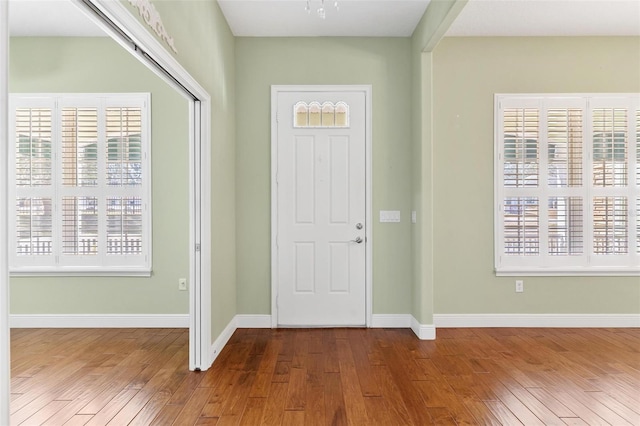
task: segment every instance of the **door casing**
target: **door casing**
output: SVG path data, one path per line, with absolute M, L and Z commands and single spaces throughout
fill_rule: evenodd
M 363 92 L 365 96 L 365 191 L 366 205 L 365 248 L 366 252 L 365 291 L 366 326 L 371 328 L 372 312 L 372 292 L 373 288 L 372 275 L 372 249 L 373 245 L 372 230 L 373 226 L 372 213 L 372 85 L 271 85 L 271 92 L 271 293 L 272 297 L 271 304 L 271 322 L 272 328 L 278 328 L 278 252 L 276 244 L 278 229 L 278 210 L 277 193 L 278 153 L 277 149 L 278 141 L 277 116 L 278 110 L 278 94 L 284 92 Z

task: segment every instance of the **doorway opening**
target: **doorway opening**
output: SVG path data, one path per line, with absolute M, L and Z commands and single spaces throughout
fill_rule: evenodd
M 186 192 L 188 181 L 188 214 L 185 206 L 185 223 L 188 215 L 188 244 L 183 246 L 188 251 L 189 313 L 189 369 L 194 370 L 205 370 L 211 365 L 210 346 L 210 277 L 209 262 L 201 262 L 202 258 L 210 255 L 210 231 L 208 226 L 202 224 L 201 218 L 209 216 L 210 207 L 209 192 L 209 177 L 210 102 L 208 93 L 195 81 L 137 19 L 119 2 L 95 0 L 72 0 L 73 4 L 83 11 L 87 18 L 100 28 L 143 65 L 154 73 L 188 101 L 188 129 L 184 127 L 184 140 L 188 139 L 188 153 L 184 157 L 182 181 Z M 185 254 L 182 274 L 187 274 L 186 256 Z M 187 151 L 186 142 L 183 153 Z

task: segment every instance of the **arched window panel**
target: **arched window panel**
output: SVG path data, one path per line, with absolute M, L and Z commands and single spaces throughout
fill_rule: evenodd
M 309 103 L 309 127 L 321 127 L 321 116 L 322 108 L 319 102 L 313 102 Z
M 308 103 L 301 101 L 295 104 L 293 109 L 294 117 L 294 128 L 349 128 L 349 105 L 341 101 L 334 104 L 328 101 L 321 104 L 316 101 Z
M 335 127 L 335 106 L 330 102 L 325 102 L 322 106 L 322 127 Z
M 294 127 L 301 128 L 308 127 L 309 123 L 309 110 L 308 105 L 304 102 L 297 102 L 294 106 Z
M 336 104 L 335 111 L 335 127 L 349 127 L 349 105 L 341 101 Z

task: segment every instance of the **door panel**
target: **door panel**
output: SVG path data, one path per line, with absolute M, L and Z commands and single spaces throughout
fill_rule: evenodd
M 366 151 L 365 94 L 361 92 L 278 92 L 277 135 L 277 205 L 277 270 L 276 277 L 278 326 L 362 326 L 366 324 Z M 307 119 L 299 119 L 306 103 L 310 105 Z M 332 107 L 340 103 L 340 116 L 332 114 Z

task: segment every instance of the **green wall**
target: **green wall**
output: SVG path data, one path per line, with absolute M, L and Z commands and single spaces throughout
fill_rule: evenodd
M 447 29 L 463 8 L 468 0 L 438 0 L 430 3 L 411 37 L 411 77 L 412 87 L 410 100 L 412 113 L 411 133 L 412 171 L 412 207 L 416 212 L 417 221 L 412 227 L 412 268 L 413 273 L 411 314 L 421 324 L 433 324 L 434 254 L 433 180 L 433 50 L 441 40 Z
M 493 271 L 493 206 L 493 117 L 495 93 L 543 93 L 640 92 L 640 38 L 603 37 L 595 38 L 445 38 L 434 51 L 434 228 L 435 264 L 434 313 L 558 313 L 611 314 L 640 312 L 640 277 L 496 277 Z M 515 278 L 524 278 L 525 290 L 521 295 L 514 292 Z
M 188 293 L 177 291 L 177 279 L 189 276 L 188 239 L 188 113 L 186 100 L 109 38 L 11 38 L 10 45 L 9 92 L 62 93 L 85 92 L 150 92 L 152 101 L 152 162 L 153 272 L 151 277 L 23 277 L 11 279 L 11 314 L 188 314 Z
M 211 329 L 212 341 L 216 339 L 236 314 L 236 301 L 235 176 L 235 42 L 217 2 L 213 0 L 206 1 L 164 0 L 152 2 L 160 15 L 166 32 L 173 38 L 178 53 L 173 56 L 211 96 L 212 123 L 210 144 L 211 152 L 211 191 L 212 209 L 210 220 L 212 237 L 211 258 L 202 260 L 211 270 Z M 148 29 L 137 10 L 126 0 L 120 1 Z M 149 33 L 156 36 L 150 28 Z
M 403 38 L 236 38 L 236 72 L 237 124 L 236 143 L 237 280 L 238 314 L 269 314 L 271 306 L 270 259 L 270 162 L 271 156 L 270 85 L 339 84 L 372 84 L 373 124 L 372 151 L 373 173 L 373 312 L 377 314 L 406 313 L 410 311 L 411 285 L 412 280 L 410 219 L 411 215 L 411 114 L 409 101 L 411 94 L 410 39 Z M 379 210 L 401 210 L 402 222 L 398 224 L 378 223 Z

